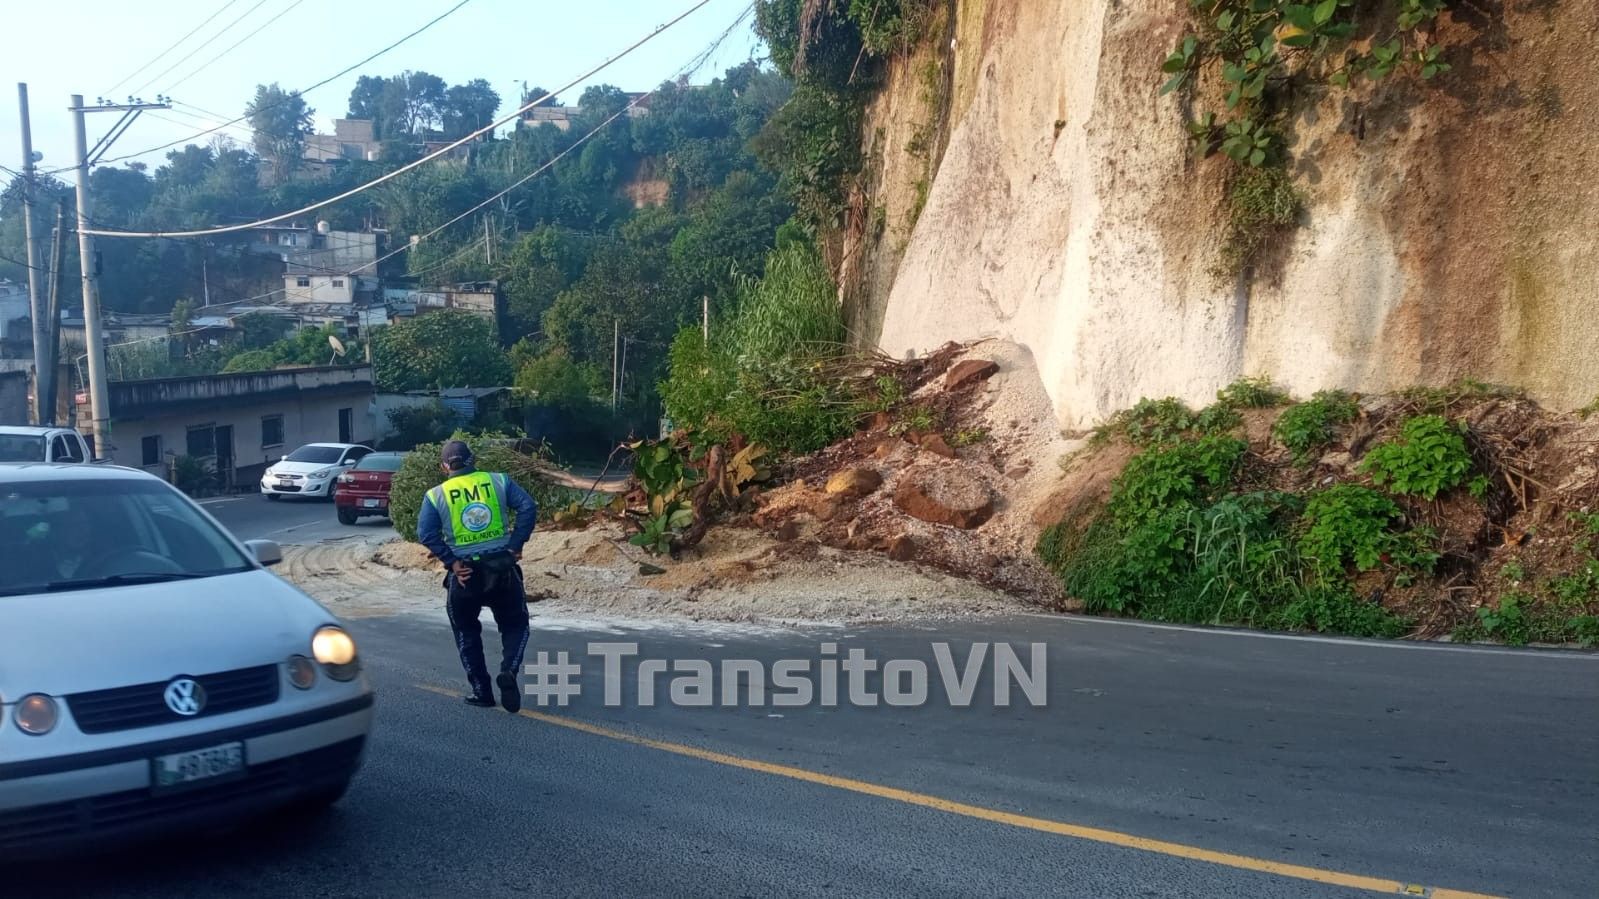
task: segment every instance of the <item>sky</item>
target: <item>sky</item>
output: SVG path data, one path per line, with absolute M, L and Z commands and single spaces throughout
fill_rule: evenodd
M 28 83 L 34 150 L 42 154 L 41 171 L 74 163 L 70 94 L 79 93 L 92 105 L 100 95 L 121 102 L 131 94 L 153 101 L 157 93 L 172 97 L 174 109 L 145 112 L 105 156 L 123 156 L 186 137 L 240 115 L 258 84 L 275 82 L 287 90 L 310 85 L 378 51 L 456 5 L 459 0 L 56 0 L 52 2 L 6 3 L 0 19 L 8 39 L 0 57 L 0 165 L 19 169 L 22 157 L 16 82 Z M 501 117 L 515 109 L 524 83 L 553 90 L 580 76 L 691 7 L 699 0 L 581 0 L 577 3 L 530 0 L 467 0 L 464 6 L 417 36 L 347 75 L 307 94 L 318 132 L 330 132 L 332 120 L 344 115 L 351 88 L 360 74 L 387 76 L 409 69 L 432 72 L 452 85 L 484 77 L 502 97 Z M 559 96 L 573 104 L 586 84 L 609 83 L 627 90 L 645 90 L 672 76 L 707 49 L 750 5 L 750 0 L 709 0 L 706 5 L 613 65 Z M 748 17 L 691 80 L 699 84 L 763 52 Z M 88 140 L 91 146 L 117 121 L 117 113 L 88 115 Z M 242 123 L 220 132 L 247 146 L 249 131 Z M 168 149 L 137 156 L 155 169 Z M 165 56 L 155 57 L 201 25 Z

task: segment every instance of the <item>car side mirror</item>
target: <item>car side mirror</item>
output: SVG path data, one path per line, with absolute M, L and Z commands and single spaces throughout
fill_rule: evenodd
M 279 564 L 282 560 L 282 550 L 278 543 L 268 540 L 249 540 L 244 542 L 244 546 L 249 549 L 257 561 L 264 566 L 271 566 Z
M 341 465 L 346 466 L 353 466 L 357 460 L 351 459 L 347 459 L 343 461 L 342 460 Z

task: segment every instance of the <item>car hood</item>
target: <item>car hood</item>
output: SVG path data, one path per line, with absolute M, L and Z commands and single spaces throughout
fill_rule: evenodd
M 39 692 L 58 695 L 166 680 L 181 674 L 196 675 L 278 662 L 295 653 L 308 654 L 312 631 L 337 619 L 314 601 L 268 571 L 256 570 L 211 578 L 0 598 L 0 695 L 9 702 L 26 693 Z
M 342 467 L 337 464 L 280 461 L 268 467 L 268 471 L 275 474 L 296 474 L 307 475 L 311 473 L 326 470 L 336 470 Z

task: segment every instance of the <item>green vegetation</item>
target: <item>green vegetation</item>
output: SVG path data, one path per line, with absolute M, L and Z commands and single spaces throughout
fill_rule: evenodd
M 517 441 L 494 435 L 476 435 L 457 430 L 450 438 L 463 440 L 472 448 L 478 470 L 506 473 L 532 495 L 543 515 L 548 515 L 580 498 L 583 492 L 550 482 L 541 472 L 551 464 L 547 449 L 531 455 L 518 451 Z M 390 493 L 391 515 L 395 529 L 404 539 L 415 542 L 418 516 L 427 490 L 443 482 L 444 478 L 439 466 L 441 442 L 417 445 L 394 475 Z M 507 526 L 514 526 L 514 515 Z
M 809 453 L 845 435 L 873 404 L 881 405 L 886 394 L 880 380 L 861 384 L 842 376 L 841 368 L 849 363 L 843 347 L 845 332 L 833 282 L 819 256 L 807 244 L 795 243 L 773 252 L 764 279 L 742 279 L 734 315 L 713 323 L 713 338 L 708 346 L 699 328 L 689 327 L 679 333 L 671 349 L 671 376 L 660 386 L 667 413 L 679 426 L 691 430 L 701 445 L 727 443 L 737 434 L 781 452 Z
M 380 390 L 398 391 L 421 390 L 440 387 L 498 386 L 511 382 L 510 362 L 501 349 L 491 324 L 481 317 L 465 311 L 442 310 L 381 328 L 375 332 L 373 340 L 374 377 Z
M 1231 383 L 1217 392 L 1217 401 L 1222 405 L 1236 409 L 1255 408 L 1270 408 L 1286 404 L 1290 399 L 1288 394 L 1273 383 L 1269 377 L 1243 377 Z
M 1474 466 L 1464 438 L 1463 428 L 1438 415 L 1421 415 L 1404 422 L 1400 438 L 1374 446 L 1361 464 L 1361 470 L 1369 474 L 1377 485 L 1387 487 L 1395 494 L 1433 500 L 1441 494 L 1461 485 Z M 1486 486 L 1486 481 L 1479 481 L 1481 489 L 1473 488 L 1474 495 L 1479 495 Z
M 1448 0 L 1390 0 L 1358 8 L 1354 0 L 1188 0 L 1195 26 L 1162 61 L 1163 93 L 1182 90 L 1200 110 L 1186 124 L 1196 153 L 1206 156 L 1219 151 L 1239 166 L 1229 193 L 1227 224 L 1214 274 L 1226 279 L 1247 271 L 1279 234 L 1296 225 L 1301 202 L 1287 175 L 1286 158 L 1297 118 L 1291 101 L 1307 92 L 1348 87 L 1355 76 L 1379 79 L 1403 68 L 1426 80 L 1451 70 L 1437 46 L 1430 43 L 1427 31 Z M 1367 45 L 1355 46 L 1358 14 L 1366 18 L 1359 24 L 1377 37 Z
M 1306 464 L 1334 438 L 1334 426 L 1354 421 L 1359 416 L 1359 407 L 1352 397 L 1342 390 L 1318 391 L 1309 401 L 1294 405 L 1283 412 L 1273 427 L 1273 433 L 1277 440 L 1293 453 L 1296 463 Z

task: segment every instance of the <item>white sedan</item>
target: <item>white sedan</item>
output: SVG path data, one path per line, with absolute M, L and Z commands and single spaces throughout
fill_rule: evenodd
M 332 443 L 313 443 L 300 447 L 266 469 L 260 483 L 260 492 L 272 501 L 284 496 L 305 496 L 321 498 L 333 498 L 337 477 L 374 450 L 363 445 Z
M 224 825 L 288 804 L 320 808 L 339 799 L 361 762 L 373 715 L 373 698 L 351 637 L 325 608 L 264 568 L 282 558 L 277 545 L 263 540 L 241 545 L 189 499 L 159 479 L 135 470 L 97 466 L 39 464 L 0 466 L 0 860 L 182 828 Z

